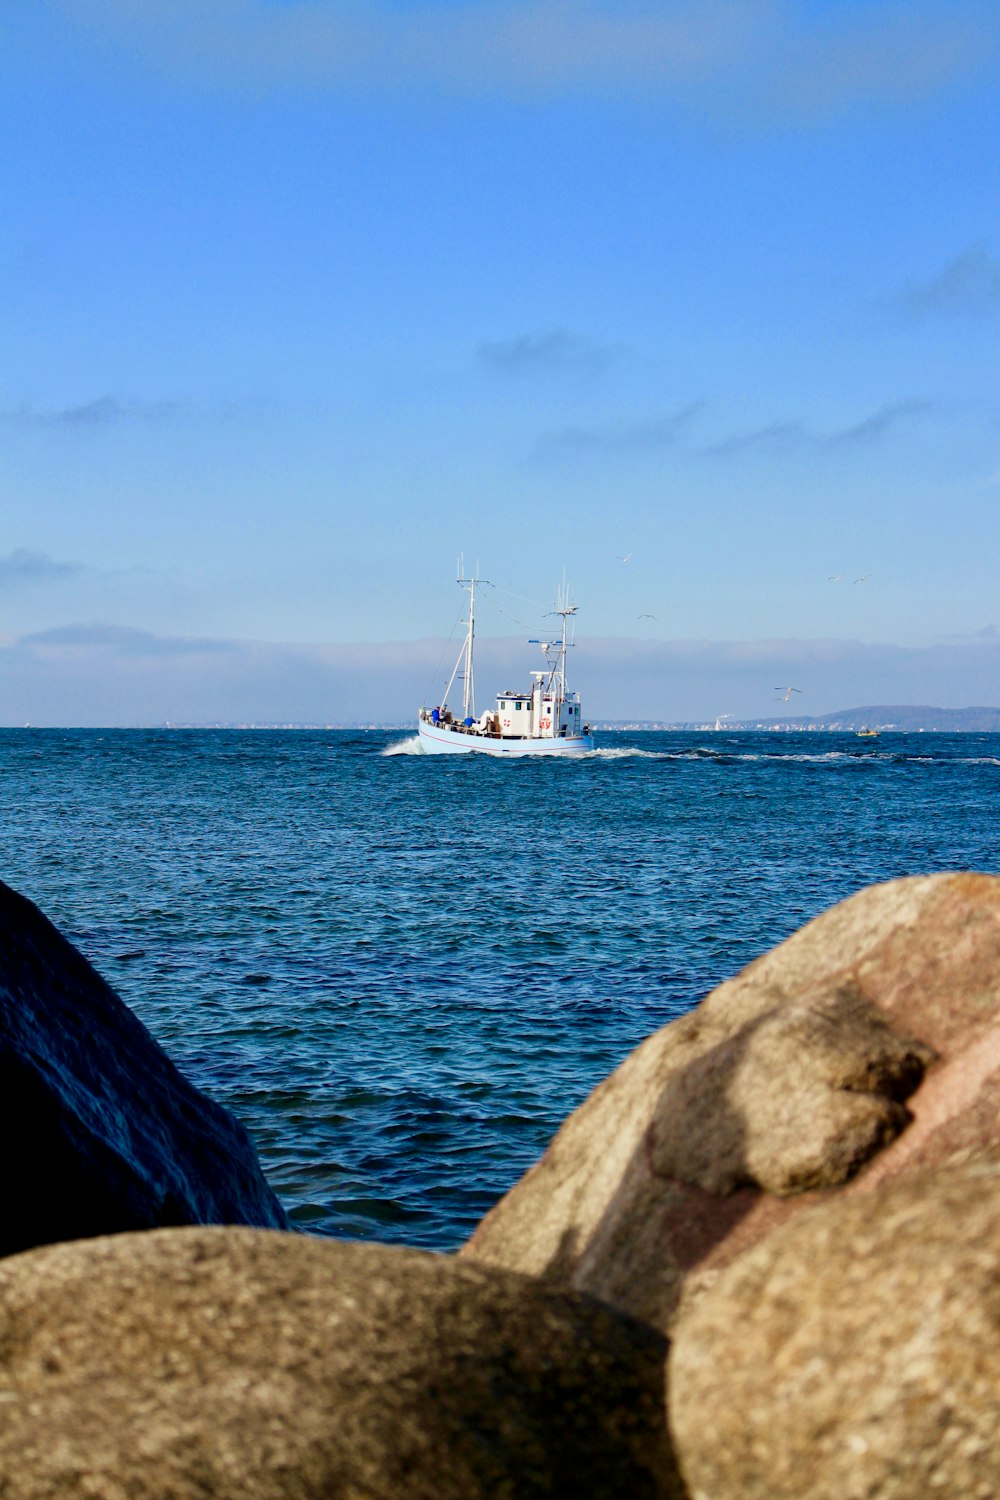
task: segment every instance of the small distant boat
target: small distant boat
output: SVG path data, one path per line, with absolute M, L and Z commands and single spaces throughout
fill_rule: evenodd
M 855 732 L 857 737 L 868 738 L 875 738 L 879 737 L 881 731 L 877 728 L 869 727 L 865 726 Z
M 477 586 L 487 580 L 459 577 L 458 584 L 469 591 L 469 613 L 465 640 L 439 706 L 419 709 L 418 736 L 423 754 L 482 753 L 495 756 L 578 755 L 594 751 L 595 743 L 588 724 L 583 723 L 579 692 L 569 692 L 566 681 L 566 655 L 569 648 L 568 625 L 577 610 L 563 589 L 554 612 L 561 620 L 560 640 L 553 642 L 535 640 L 528 642 L 542 647 L 545 669 L 531 671 L 532 685 L 526 692 L 508 690 L 496 696 L 496 706 L 476 714 L 474 679 L 475 595 Z M 448 700 L 457 680 L 462 682 L 462 713 L 452 712 Z

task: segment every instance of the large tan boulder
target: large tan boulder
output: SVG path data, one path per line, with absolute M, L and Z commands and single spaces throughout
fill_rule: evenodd
M 8 1500 L 64 1495 L 99 1500 L 433 1500 L 532 1500 L 541 1496 L 679 1500 L 682 1493 L 664 1422 L 665 1339 L 588 1298 L 547 1288 L 521 1276 L 423 1252 L 242 1229 L 186 1229 L 99 1238 L 40 1249 L 0 1261 L 0 1493 Z
M 727 1264 L 828 1191 L 866 1192 L 905 1173 L 975 1158 L 1000 1144 L 1000 879 L 975 873 L 907 878 L 865 890 L 822 915 L 710 994 L 695 1011 L 647 1039 L 567 1120 L 540 1161 L 486 1217 L 461 1255 L 532 1273 L 592 1293 L 668 1330 L 683 1299 L 696 1297 Z
M 1000 1493 L 1000 1159 L 921 1173 L 874 1192 L 817 1206 L 780 1229 L 730 1267 L 678 1323 L 670 1358 L 670 1416 L 682 1470 L 695 1500 L 906 1500 L 937 1495 L 963 1500 L 994 1500 Z

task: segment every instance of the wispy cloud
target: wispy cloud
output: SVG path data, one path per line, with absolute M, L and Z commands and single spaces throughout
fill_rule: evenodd
M 863 6 L 812 5 L 798 0 L 786 0 L 770 8 L 767 21 L 758 33 L 755 54 L 732 82 L 735 88 L 734 108 L 739 112 L 803 123 L 819 123 L 852 107 L 903 105 L 933 96 L 995 59 L 1000 49 L 1000 18 L 972 0 L 944 5 L 934 0 L 879 0 Z
M 92 428 L 123 424 L 128 422 L 153 423 L 174 417 L 183 410 L 182 403 L 166 400 L 149 403 L 122 400 L 109 394 L 88 401 L 59 408 L 41 409 L 22 405 L 2 412 L 3 420 L 16 426 L 37 427 L 67 427 Z
M 421 691 L 440 692 L 442 640 L 311 646 L 266 642 L 184 639 L 106 624 L 68 626 L 0 645 L 0 722 L 106 724 L 184 722 L 316 722 L 388 721 L 413 724 Z M 721 708 L 740 717 L 775 717 L 775 683 L 794 682 L 803 690 L 796 709 L 818 715 L 856 704 L 937 703 L 952 707 L 1000 701 L 1000 640 L 985 634 L 968 642 L 912 647 L 838 639 L 719 641 L 588 638 L 575 665 L 574 681 L 582 690 L 588 715 L 604 719 L 715 719 Z M 481 640 L 481 677 L 499 685 L 524 671 L 524 641 L 518 638 Z
M 515 376 L 551 373 L 592 374 L 604 369 L 612 362 L 615 352 L 612 348 L 588 340 L 564 328 L 556 328 L 540 334 L 524 334 L 506 340 L 481 342 L 477 352 L 481 362 L 495 372 Z
M 707 447 L 704 451 L 712 455 L 727 456 L 753 450 L 788 451 L 803 448 L 829 450 L 878 441 L 904 422 L 935 411 L 935 402 L 920 398 L 910 398 L 887 403 L 857 422 L 825 431 L 811 427 L 801 419 L 778 420 L 753 429 L 733 434 Z
M 870 0 L 862 6 L 821 7 L 794 0 L 617 0 L 467 0 L 462 5 L 434 0 L 402 7 L 387 0 L 305 0 L 279 5 L 266 0 L 69 0 L 57 0 L 68 19 L 154 69 L 197 80 L 206 87 L 359 89 L 445 88 L 464 93 L 640 92 L 676 99 L 702 110 L 812 120 L 856 103 L 891 103 L 925 97 L 969 74 L 998 49 L 1000 20 L 994 8 L 971 0 Z
M 888 402 L 855 422 L 826 430 L 811 425 L 802 418 L 780 418 L 753 428 L 734 432 L 699 449 L 705 455 L 725 457 L 756 451 L 782 454 L 798 451 L 829 451 L 878 442 L 903 424 L 936 411 L 936 403 L 924 398 L 909 398 Z M 541 435 L 534 450 L 539 457 L 582 452 L 625 453 L 650 451 L 685 442 L 695 418 L 707 408 L 705 401 L 697 401 L 658 417 L 632 421 L 618 421 L 597 425 L 573 425 Z
M 950 635 L 944 638 L 946 642 L 954 643 L 996 645 L 1000 640 L 1000 631 L 995 624 L 988 624 L 977 631 L 969 633 Z
M 236 643 L 225 639 L 159 636 L 151 632 L 130 627 L 98 623 L 84 623 L 61 626 L 19 637 L 17 645 L 57 653 L 97 650 L 119 656 L 169 656 L 214 653 L 229 653 L 236 649 Z
M 726 456 L 754 449 L 775 449 L 781 451 L 798 445 L 805 440 L 806 430 L 801 420 L 777 420 L 759 427 L 731 434 L 725 438 L 708 446 L 704 451 L 715 455 Z
M 83 570 L 81 565 L 72 562 L 56 560 L 46 554 L 36 552 L 23 547 L 15 549 L 0 557 L 0 590 L 49 582 L 78 574 Z
M 615 422 L 597 426 L 570 426 L 543 435 L 535 446 L 538 456 L 563 453 L 584 452 L 624 453 L 653 450 L 670 446 L 679 441 L 697 414 L 702 410 L 704 402 L 693 402 L 675 411 L 658 417 L 628 422 Z
M 818 434 L 816 439 L 822 446 L 833 447 L 868 442 L 881 437 L 910 419 L 933 413 L 936 409 L 936 402 L 921 398 L 911 398 L 888 403 L 858 422 L 824 434 Z
M 103 39 L 142 57 L 149 66 L 224 86 L 351 88 L 416 84 L 447 85 L 464 91 L 516 87 L 538 92 L 558 88 L 617 86 L 626 82 L 678 80 L 737 57 L 741 38 L 747 44 L 772 8 L 767 0 L 676 0 L 655 10 L 638 0 L 623 0 L 612 10 L 598 0 L 467 0 L 463 5 L 434 0 L 402 7 L 387 0 L 303 0 L 280 6 L 264 0 L 143 0 L 60 0 L 65 13 Z
M 577 681 L 585 692 L 588 712 L 609 718 L 649 716 L 636 705 L 647 702 L 670 703 L 670 717 L 676 722 L 715 717 L 721 706 L 740 717 L 765 718 L 778 714 L 774 683 L 793 682 L 801 686 L 803 697 L 795 699 L 796 713 L 825 714 L 863 703 L 879 705 L 935 703 L 950 707 L 1000 702 L 1000 641 L 983 636 L 973 641 L 911 646 L 833 638 L 726 641 L 588 640 L 586 654 L 577 668 Z
M 990 254 L 986 241 L 971 246 L 946 264 L 938 274 L 923 282 L 911 283 L 892 299 L 906 311 L 916 314 L 945 313 L 982 314 L 1000 311 L 1000 260 Z

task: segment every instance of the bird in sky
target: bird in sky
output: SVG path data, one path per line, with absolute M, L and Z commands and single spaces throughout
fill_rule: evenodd
M 803 691 L 790 685 L 786 687 L 776 687 L 775 691 L 783 695 L 783 701 L 788 702 L 793 693 L 800 693 Z
M 871 575 L 862 575 L 855 578 L 851 581 L 855 584 L 863 582 L 868 580 Z
M 618 560 L 622 561 L 623 563 L 627 563 L 633 555 L 631 552 L 625 555 L 618 555 Z
M 650 619 L 655 621 L 657 617 L 649 613 L 644 613 L 637 616 L 637 619 Z
M 828 581 L 842 581 L 844 576 L 844 575 L 839 573 L 837 574 L 828 576 Z

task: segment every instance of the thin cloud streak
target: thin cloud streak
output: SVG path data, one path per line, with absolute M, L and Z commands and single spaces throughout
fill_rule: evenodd
M 715 456 L 728 456 L 752 450 L 768 450 L 787 451 L 800 448 L 829 450 L 872 442 L 888 435 L 904 422 L 936 411 L 935 402 L 920 398 L 910 398 L 887 403 L 856 423 L 824 432 L 809 428 L 802 419 L 775 421 L 758 428 L 732 435 L 707 447 L 702 451 Z
M 480 361 L 492 371 L 505 375 L 518 376 L 553 373 L 596 373 L 608 367 L 614 356 L 613 349 L 589 341 L 565 328 L 556 328 L 537 335 L 523 334 L 507 340 L 481 342 L 477 351 Z
M 973 245 L 947 263 L 937 275 L 924 282 L 909 285 L 893 299 L 904 310 L 914 315 L 945 314 L 979 315 L 993 313 L 1000 309 L 1000 260 L 990 254 L 987 243 L 983 241 Z
M 971 73 L 998 48 L 1000 26 L 994 13 L 971 0 L 953 0 L 945 12 L 931 0 L 875 0 L 863 8 L 832 8 L 824 15 L 796 0 L 662 0 L 659 5 L 623 0 L 613 8 L 596 0 L 468 0 L 461 7 L 436 0 L 402 10 L 381 0 L 342 0 L 336 5 L 313 0 L 279 6 L 256 0 L 84 0 L 55 0 L 68 21 L 149 67 L 213 88 L 358 90 L 447 89 L 467 95 L 501 92 L 527 97 L 573 92 L 616 94 L 626 88 L 725 116 L 814 122 L 853 105 L 898 103 L 928 97 Z
M 640 421 L 613 423 L 598 427 L 573 426 L 541 435 L 536 445 L 536 455 L 542 457 L 554 454 L 589 452 L 622 453 L 649 451 L 671 446 L 679 441 L 697 414 L 703 409 L 704 403 L 696 401 L 663 416 Z
M 30 427 L 58 427 L 97 428 L 120 425 L 128 422 L 153 423 L 174 418 L 184 410 L 182 403 L 166 400 L 149 403 L 122 400 L 109 394 L 86 402 L 56 409 L 40 410 L 25 406 L 10 409 L 2 414 L 4 420 L 13 426 Z
M 708 456 L 727 457 L 751 451 L 789 452 L 799 450 L 829 451 L 878 442 L 904 423 L 935 412 L 937 404 L 925 398 L 906 398 L 886 403 L 856 422 L 824 432 L 809 426 L 802 418 L 778 419 L 748 431 L 737 432 L 697 450 Z M 543 434 L 535 444 L 536 457 L 585 452 L 623 453 L 651 451 L 675 445 L 685 439 L 695 418 L 706 409 L 707 402 L 697 401 L 657 418 L 592 426 L 572 426 Z
M 911 398 L 886 404 L 859 422 L 824 435 L 819 435 L 817 439 L 821 446 L 832 447 L 868 442 L 886 434 L 908 419 L 932 413 L 935 409 L 935 403 L 927 399 Z
M 413 722 L 421 700 L 436 702 L 441 690 L 442 640 L 340 645 L 308 645 L 163 637 L 119 625 L 73 625 L 23 638 L 0 648 L 0 722 L 42 724 L 251 723 Z M 981 636 L 970 643 L 905 646 L 838 639 L 734 641 L 604 638 L 587 639 L 574 658 L 573 684 L 581 689 L 588 718 L 610 720 L 713 721 L 722 709 L 741 718 L 774 718 L 774 682 L 795 681 L 803 691 L 796 709 L 815 716 L 860 704 L 936 703 L 944 708 L 1000 702 L 1000 640 Z M 519 638 L 482 638 L 476 663 L 487 692 L 524 676 L 524 641 Z
M 161 637 L 152 632 L 131 627 L 96 623 L 92 624 L 70 624 L 18 637 L 18 644 L 40 653 L 63 654 L 75 652 L 98 652 L 120 656 L 172 656 L 210 653 L 229 654 L 241 648 L 239 643 L 225 639 L 182 637 Z
M 773 421 L 758 428 L 734 434 L 704 448 L 705 453 L 718 456 L 727 456 L 751 449 L 769 449 L 786 450 L 802 443 L 807 438 L 804 426 L 800 420 Z
M 974 644 L 993 644 L 1000 641 L 1000 629 L 994 624 L 988 624 L 977 631 L 969 633 L 950 635 L 944 638 L 949 643 Z
M 43 583 L 76 575 L 84 570 L 80 564 L 54 559 L 48 555 L 20 547 L 0 557 L 0 590 Z

